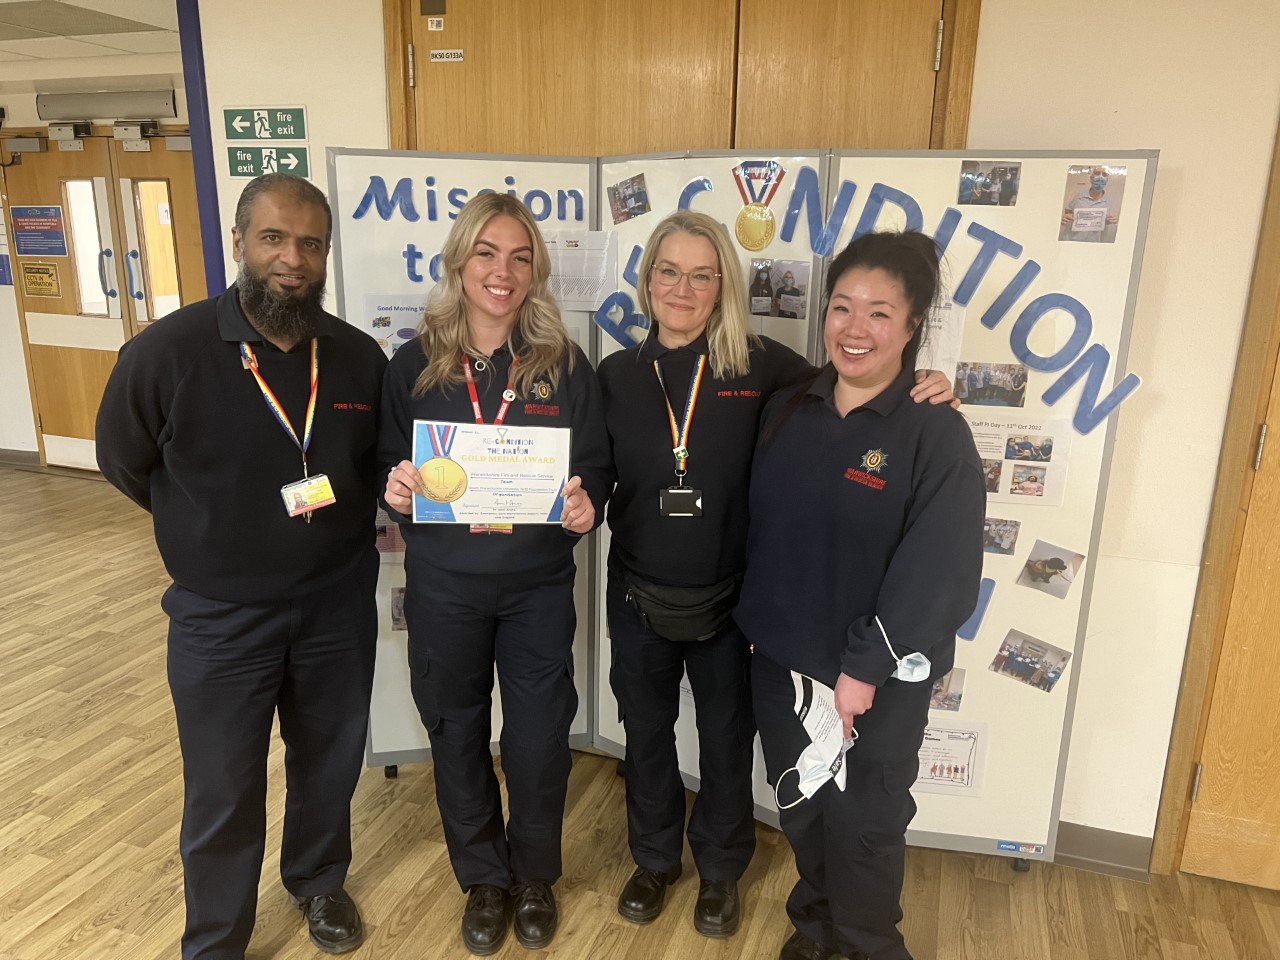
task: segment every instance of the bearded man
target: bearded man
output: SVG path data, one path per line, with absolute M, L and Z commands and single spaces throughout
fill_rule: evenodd
M 168 678 L 176 715 L 185 786 L 180 848 L 184 867 L 186 924 L 181 946 L 183 960 L 243 960 L 253 928 L 265 844 L 267 761 L 273 715 L 278 713 L 285 750 L 286 799 L 279 872 L 289 897 L 305 914 L 312 943 L 327 953 L 350 951 L 364 939 L 360 913 L 344 889 L 351 857 L 350 802 L 362 763 L 376 644 L 376 410 L 386 361 L 375 340 L 322 309 L 332 218 L 323 193 L 304 180 L 274 173 L 251 181 L 240 196 L 231 237 L 240 274 L 231 290 L 168 315 L 124 345 L 105 391 L 97 421 L 97 458 L 104 477 L 151 514 L 158 548 L 173 582 L 160 602 L 168 617 Z

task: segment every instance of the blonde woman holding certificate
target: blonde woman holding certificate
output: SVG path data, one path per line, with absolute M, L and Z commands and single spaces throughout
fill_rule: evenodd
M 512 919 L 517 940 L 532 950 L 550 943 L 558 921 L 552 886 L 560 875 L 563 810 L 571 761 L 567 735 L 578 704 L 573 681 L 575 542 L 600 522 L 611 482 L 611 464 L 598 382 L 584 354 L 570 339 L 546 286 L 551 267 L 544 243 L 529 210 L 508 194 L 477 195 L 463 208 L 442 250 L 442 275 L 415 338 L 398 349 L 384 380 L 380 456 L 390 468 L 383 499 L 401 523 L 406 545 L 406 613 L 412 694 L 431 742 L 438 804 L 455 877 L 468 896 L 461 928 L 463 944 L 476 956 L 498 951 Z M 410 460 L 415 421 L 570 428 L 571 477 L 564 487 L 561 523 L 506 526 L 411 522 L 414 495 L 448 496 L 451 491 L 425 487 L 450 480 L 438 471 L 424 473 Z M 510 812 L 506 820 L 489 750 L 492 689 L 496 665 L 505 718 L 500 743 Z

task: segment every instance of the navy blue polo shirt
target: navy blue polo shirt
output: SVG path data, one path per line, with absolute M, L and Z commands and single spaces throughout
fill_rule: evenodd
M 979 457 L 966 421 L 948 406 L 912 403 L 913 372 L 905 369 L 880 395 L 841 418 L 834 404 L 835 370 L 828 364 L 810 386 L 784 391 L 766 407 L 752 470 L 747 574 L 735 618 L 758 652 L 787 667 L 833 686 L 840 672 L 879 686 L 897 667 L 873 618 L 878 614 L 899 657 L 918 650 L 930 657 L 932 680 L 950 671 L 954 658 L 955 630 L 974 612 L 981 575 L 985 490 Z

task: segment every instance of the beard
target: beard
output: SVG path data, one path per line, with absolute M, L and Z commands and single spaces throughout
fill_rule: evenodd
M 317 281 L 295 294 L 275 292 L 269 285 L 267 278 L 256 273 L 241 259 L 237 278 L 237 289 L 242 308 L 254 328 L 267 339 L 298 342 L 310 339 L 316 335 L 325 294 L 323 274 Z

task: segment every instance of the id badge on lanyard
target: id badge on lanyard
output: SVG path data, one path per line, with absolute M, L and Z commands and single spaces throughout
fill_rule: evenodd
M 318 361 L 318 338 L 312 338 L 310 344 L 310 394 L 307 407 L 303 435 L 299 437 L 282 405 L 262 375 L 255 353 L 247 342 L 241 340 L 240 351 L 244 367 L 251 372 L 269 408 L 301 454 L 302 479 L 282 486 L 280 493 L 288 517 L 304 516 L 306 522 L 311 523 L 313 511 L 337 502 L 329 477 L 323 474 L 309 474 L 306 455 L 312 439 L 318 391 L 319 366 Z
M 659 490 L 659 503 L 660 515 L 664 517 L 702 517 L 703 494 L 700 489 L 685 485 L 689 455 L 688 441 L 695 408 L 707 358 L 705 354 L 699 354 L 691 378 L 682 419 L 678 425 L 666 390 L 664 378 L 659 361 L 654 360 L 654 366 L 666 405 L 673 445 L 672 451 L 675 462 L 675 485 Z

